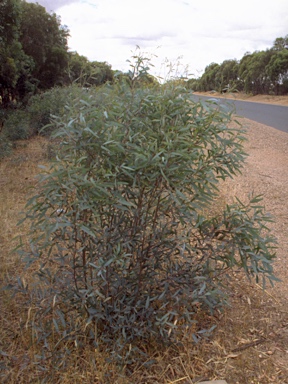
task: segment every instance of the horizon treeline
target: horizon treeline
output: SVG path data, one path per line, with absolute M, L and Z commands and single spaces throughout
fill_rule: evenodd
M 233 92 L 243 92 L 251 94 L 268 94 L 283 95 L 288 94 L 288 34 L 284 37 L 280 37 L 276 38 L 272 47 L 265 50 L 245 53 L 241 60 L 232 59 L 224 61 L 220 64 L 213 62 L 206 67 L 204 72 L 199 79 L 192 79 L 188 80 L 189 87 L 195 91 L 204 91 Z
M 24 0 L 2 0 L 0 4 L 0 108 L 5 109 L 17 106 L 26 105 L 33 95 L 46 91 L 56 86 L 65 86 L 73 84 L 77 84 L 82 87 L 98 86 L 104 84 L 108 81 L 113 83 L 115 73 L 121 74 L 121 71 L 113 71 L 111 65 L 106 62 L 90 61 L 84 56 L 76 52 L 69 51 L 68 43 L 69 31 L 68 27 L 61 25 L 61 18 L 54 13 L 48 13 L 45 8 L 37 3 L 28 3 Z M 185 81 L 185 85 L 195 91 L 208 91 L 231 92 L 236 91 L 257 94 L 274 94 L 279 95 L 288 94 L 288 34 L 284 37 L 278 37 L 271 48 L 264 51 L 256 51 L 252 53 L 246 53 L 241 60 L 225 60 L 222 64 L 212 63 L 207 66 L 202 76 L 198 79 L 190 79 Z M 151 75 L 146 79 L 148 83 L 158 81 Z

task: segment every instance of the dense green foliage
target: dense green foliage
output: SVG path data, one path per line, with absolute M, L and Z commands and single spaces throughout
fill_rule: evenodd
M 20 73 L 23 68 L 22 65 L 22 60 L 26 58 L 21 46 L 18 41 L 20 20 L 20 3 L 17 1 L 9 0 L 5 0 L 0 3 L 0 78 L 0 95 L 2 103 L 7 104 L 9 100 L 9 96 L 15 88 Z
M 143 353 L 140 344 L 153 338 L 161 340 L 174 340 L 184 327 L 194 324 L 199 311 L 211 311 L 222 306 L 225 301 L 221 288 L 224 274 L 235 268 L 243 269 L 248 276 L 273 278 L 271 262 L 274 256 L 271 240 L 267 235 L 265 223 L 270 219 L 264 215 L 258 198 L 253 198 L 248 206 L 242 204 L 227 206 L 223 211 L 212 209 L 218 194 L 218 180 L 232 177 L 240 170 L 245 156 L 242 145 L 244 139 L 242 129 L 229 127 L 232 112 L 214 104 L 193 102 L 190 92 L 172 82 L 160 87 L 140 86 L 142 77 L 146 77 L 147 64 L 140 56 L 128 74 L 129 80 L 93 89 L 67 102 L 65 112 L 53 119 L 55 147 L 60 148 L 51 167 L 44 169 L 39 181 L 36 195 L 28 202 L 26 218 L 31 220 L 30 251 L 24 248 L 23 257 L 36 273 L 34 283 L 28 286 L 19 278 L 19 288 L 27 299 L 30 314 L 25 327 L 31 327 L 33 338 L 43 345 L 43 355 L 34 358 L 54 358 L 62 364 L 65 354 L 69 352 L 68 340 L 80 348 L 87 339 L 97 347 L 105 344 L 114 357 L 134 359 L 137 353 Z M 196 341 L 203 331 L 201 322 L 193 337 Z M 55 346 L 55 334 L 59 341 Z
M 69 55 L 68 70 L 67 74 L 66 83 L 75 83 L 80 85 L 83 87 L 98 86 L 106 83 L 107 82 L 113 82 L 114 78 L 114 73 L 111 68 L 109 64 L 105 62 L 90 61 L 84 56 L 80 55 L 76 52 L 70 52 Z
M 243 91 L 247 93 L 258 94 L 274 94 L 279 95 L 288 93 L 288 35 L 284 38 L 277 38 L 272 48 L 265 51 L 257 51 L 253 53 L 247 53 L 240 61 L 234 60 L 226 60 L 221 64 L 213 63 L 207 66 L 203 74 L 200 79 L 189 80 L 189 87 L 197 91 L 207 91 L 214 90 L 219 92 L 234 91 Z
M 63 77 L 68 64 L 68 49 L 67 42 L 68 32 L 67 28 L 61 26 L 61 20 L 54 14 L 50 14 L 46 12 L 45 8 L 37 4 L 24 2 L 20 4 L 22 10 L 19 34 L 19 41 L 25 54 L 32 60 L 32 64 L 30 75 L 34 85 L 40 89 L 45 90 L 57 85 L 63 84 Z
M 7 107 L 11 102 L 24 101 L 39 89 L 45 90 L 61 83 L 64 74 L 68 64 L 68 52 L 67 41 L 68 33 L 67 29 L 61 26 L 59 18 L 54 14 L 50 14 L 46 12 L 45 8 L 37 4 L 28 3 L 21 0 L 4 0 L 1 2 L 0 13 L 1 27 L 3 32 L 3 36 L 0 40 L 1 59 L 0 88 L 2 107 Z
M 1 156 L 9 154 L 13 142 L 22 139 L 27 139 L 37 134 L 50 134 L 47 130 L 43 133 L 42 129 L 45 125 L 49 124 L 51 120 L 51 116 L 65 113 L 64 112 L 66 103 L 71 99 L 85 92 L 84 90 L 74 85 L 74 86 L 59 88 L 54 88 L 42 94 L 35 95 L 30 98 L 25 108 L 11 109 L 6 110 L 2 108 L 2 119 L 3 123 L 0 132 L 0 139 L 3 144 Z M 4 142 L 7 146 L 7 150 L 4 150 Z
M 67 40 L 69 32 L 66 26 L 62 26 L 60 18 L 55 14 L 49 14 L 40 4 L 29 3 L 22 0 L 3 0 L 0 5 L 0 107 L 4 108 L 21 103 L 26 104 L 32 95 L 49 89 L 55 86 L 69 85 L 75 83 L 86 87 L 103 84 L 108 81 L 113 81 L 113 72 L 109 64 L 100 62 L 89 62 L 87 58 L 76 53 L 68 52 Z

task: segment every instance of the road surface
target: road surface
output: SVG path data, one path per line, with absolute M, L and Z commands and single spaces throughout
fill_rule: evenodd
M 199 99 L 204 100 L 215 100 L 219 103 L 232 104 L 236 109 L 236 114 L 241 117 L 244 117 L 269 126 L 288 133 L 288 106 L 283 106 L 253 102 L 248 102 L 230 99 L 222 98 L 201 96 L 197 95 L 193 95 L 193 99 L 195 100 Z

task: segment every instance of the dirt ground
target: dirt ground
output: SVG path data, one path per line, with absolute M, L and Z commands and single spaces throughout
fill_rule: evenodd
M 230 192 L 236 196 L 243 198 L 253 191 L 255 195 L 261 194 L 267 211 L 273 215 L 275 222 L 272 226 L 274 234 L 277 238 L 278 242 L 277 262 L 275 264 L 275 270 L 276 274 L 282 281 L 282 283 L 278 283 L 273 290 L 273 294 L 282 300 L 286 300 L 288 306 L 288 133 L 282 132 L 270 127 L 250 120 L 242 117 L 240 120 L 247 132 L 247 141 L 245 144 L 245 150 L 249 154 L 241 176 L 239 176 L 232 180 L 229 185 Z M 222 95 L 215 92 L 201 92 L 200 95 L 233 98 L 246 101 L 266 103 L 288 106 L 288 96 L 275 96 L 263 95 L 251 96 L 243 94 L 228 94 Z
M 224 192 L 228 200 L 236 196 L 245 201 L 251 192 L 255 195 L 263 195 L 263 202 L 266 212 L 270 212 L 275 221 L 270 226 L 278 242 L 277 258 L 274 264 L 275 275 L 282 280 L 277 282 L 273 288 L 268 288 L 262 299 L 263 307 L 251 308 L 251 319 L 247 319 L 247 323 L 252 319 L 258 319 L 257 328 L 261 328 L 261 319 L 267 326 L 267 336 L 269 340 L 266 345 L 266 352 L 273 354 L 275 377 L 266 378 L 258 383 L 272 383 L 277 382 L 288 383 L 288 375 L 277 376 L 277 369 L 287 372 L 288 366 L 288 133 L 282 132 L 270 127 L 241 117 L 240 121 L 247 132 L 247 141 L 245 145 L 245 150 L 249 154 L 241 175 L 228 182 L 224 188 Z M 253 102 L 267 103 L 288 106 L 288 96 L 275 96 L 263 95 L 251 96 L 243 94 L 228 94 L 222 95 L 215 92 L 197 93 L 205 96 L 222 97 Z M 248 302 L 253 295 L 247 288 L 247 296 Z M 245 378 L 243 382 L 251 383 Z M 243 327 L 247 326 L 244 320 Z M 240 377 L 239 383 L 242 382 Z
M 282 280 L 276 283 L 274 287 L 267 290 L 267 294 L 272 296 L 275 307 L 269 309 L 269 301 L 267 298 L 266 307 L 266 317 L 263 309 L 263 317 L 269 318 L 269 326 L 271 331 L 277 329 L 275 334 L 278 334 L 275 343 L 270 343 L 268 349 L 276 351 L 274 358 L 277 363 L 288 368 L 288 133 L 282 132 L 270 127 L 243 118 L 241 121 L 243 125 L 247 130 L 247 136 L 248 140 L 245 146 L 246 151 L 249 155 L 246 161 L 242 174 L 229 182 L 229 195 L 235 195 L 245 200 L 245 196 L 252 192 L 255 196 L 259 194 L 263 195 L 263 202 L 267 212 L 271 213 L 274 218 L 274 222 L 271 226 L 273 233 L 276 237 L 278 242 L 277 259 L 274 265 L 275 275 Z M 249 101 L 270 102 L 269 96 L 258 96 L 249 98 Z M 272 99 L 273 104 L 288 105 L 288 97 Z M 282 377 L 283 383 L 288 383 L 288 377 Z M 272 320 L 271 311 L 275 311 L 275 316 Z
M 277 276 L 282 280 L 273 291 L 275 295 L 288 302 L 288 133 L 282 132 L 270 127 L 244 118 L 239 119 L 247 131 L 247 136 L 248 140 L 245 144 L 245 150 L 249 154 L 241 176 L 237 177 L 230 182 L 230 184 L 236 196 L 242 198 L 253 191 L 255 195 L 261 194 L 267 211 L 273 215 L 275 222 L 272 226 L 274 234 L 277 238 L 278 242 L 277 262 L 275 264 L 275 271 Z M 214 96 L 232 98 L 248 101 L 275 104 L 288 106 L 288 96 L 277 96 L 261 95 L 251 96 L 243 94 L 226 94 L 225 96 L 217 93 L 213 93 Z M 211 95 L 210 91 L 205 93 L 205 95 Z
M 229 182 L 235 194 L 241 198 L 252 192 L 256 195 L 260 194 L 263 195 L 263 202 L 267 211 L 273 215 L 275 222 L 271 225 L 273 232 L 276 237 L 278 242 L 277 261 L 275 264 L 275 274 L 281 278 L 282 283 L 278 283 L 273 291 L 274 295 L 279 297 L 279 299 L 288 300 L 288 214 L 288 134 L 275 129 L 247 119 L 241 119 L 243 124 L 247 129 L 248 142 L 245 145 L 246 152 L 249 154 L 241 176 L 239 176 Z

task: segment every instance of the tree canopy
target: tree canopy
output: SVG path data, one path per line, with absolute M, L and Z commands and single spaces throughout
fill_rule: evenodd
M 20 2 L 16 0 L 3 0 L 0 4 L 0 95 L 3 103 L 7 103 L 9 99 L 9 94 L 11 94 L 16 85 L 22 69 L 23 61 L 25 61 L 25 55 L 18 40 L 20 21 Z
M 108 81 L 113 81 L 114 75 L 110 65 L 106 62 L 90 61 L 84 56 L 80 55 L 76 52 L 69 52 L 68 68 L 67 77 L 67 83 L 75 83 L 79 84 L 84 87 L 97 86 L 105 83 Z
M 0 41 L 0 90 L 1 100 L 4 107 L 12 100 L 23 100 L 28 96 L 34 93 L 38 89 L 45 90 L 62 83 L 68 64 L 68 50 L 67 39 L 69 33 L 67 27 L 61 26 L 60 18 L 55 14 L 51 14 L 46 12 L 45 8 L 38 4 L 27 3 L 21 0 L 2 0 L 0 7 L 0 30 L 1 34 Z
M 45 8 L 37 4 L 22 2 L 21 4 L 22 10 L 19 39 L 25 54 L 32 58 L 34 64 L 31 73 L 32 77 L 37 81 L 41 89 L 48 89 L 55 85 L 63 84 L 63 76 L 68 64 L 68 49 L 67 40 L 69 33 L 67 27 L 61 26 L 61 19 L 55 14 L 50 14 L 46 12 Z
M 28 3 L 23 0 L 2 0 L 0 6 L 0 102 L 5 109 L 12 101 L 26 103 L 31 96 L 40 91 L 44 91 L 56 86 L 68 85 L 74 83 L 84 87 L 97 86 L 114 80 L 114 73 L 110 65 L 106 62 L 90 61 L 84 56 L 80 55 L 76 52 L 69 52 L 67 41 L 70 32 L 66 26 L 61 25 L 60 17 L 53 13 L 49 13 L 40 4 Z
M 217 90 L 215 91 L 224 92 L 228 90 L 233 91 L 243 91 L 247 93 L 260 94 L 288 94 L 288 34 L 284 37 L 276 38 L 272 47 L 264 51 L 256 51 L 252 53 L 246 53 L 241 60 L 225 60 L 222 64 L 212 63 L 206 67 L 203 75 L 199 78 L 189 82 L 189 86 L 195 90 L 204 91 Z

